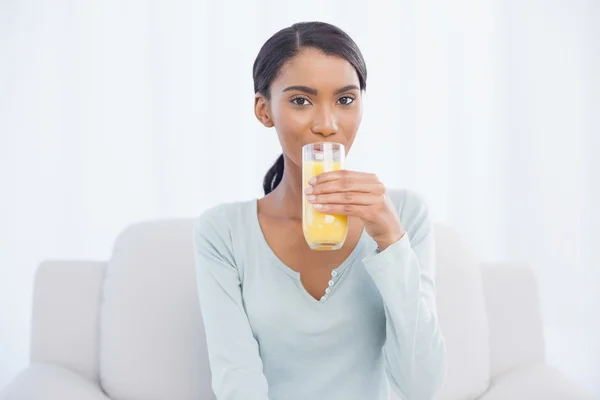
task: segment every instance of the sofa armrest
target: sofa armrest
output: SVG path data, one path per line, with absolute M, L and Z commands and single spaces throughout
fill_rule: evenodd
M 493 263 L 482 264 L 482 275 L 489 327 L 490 345 L 491 376 L 495 377 L 512 369 L 530 364 L 544 363 L 545 359 L 545 347 L 539 297 L 536 278 L 532 269 L 525 264 Z
M 36 272 L 34 292 L 31 343 L 31 361 L 35 363 L 49 363 L 64 367 L 94 382 L 99 382 L 99 325 L 100 305 L 105 263 L 99 262 L 67 261 L 52 261 L 42 263 Z
M 48 364 L 32 364 L 17 376 L 5 389 L 0 392 L 0 400 L 110 400 L 102 391 L 97 383 L 91 381 L 71 371 L 56 365 Z
M 588 393 L 574 382 L 566 375 L 557 369 L 548 365 L 538 364 L 534 364 L 525 367 L 514 369 L 493 379 L 489 388 L 478 400 L 554 400 L 594 400 L 592 394 Z

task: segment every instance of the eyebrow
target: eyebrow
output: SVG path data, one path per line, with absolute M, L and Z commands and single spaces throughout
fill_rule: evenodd
M 316 89 L 301 85 L 294 85 L 296 86 L 291 86 L 284 89 L 283 92 L 292 91 L 301 91 L 315 96 L 319 93 Z M 354 90 L 360 90 L 359 86 L 353 85 L 348 85 L 346 86 L 341 88 L 335 91 L 334 95 L 340 94 L 347 91 Z

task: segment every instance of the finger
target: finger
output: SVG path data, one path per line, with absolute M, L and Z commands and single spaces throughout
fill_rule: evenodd
M 324 212 L 330 214 L 351 216 L 355 216 L 360 218 L 364 215 L 366 211 L 369 206 L 364 205 L 348 204 L 314 204 L 313 206 L 317 211 Z
M 343 178 L 314 185 L 307 189 L 306 193 L 315 195 L 322 194 L 342 192 L 355 192 L 368 193 L 378 195 L 385 193 L 385 188 L 382 183 L 378 181 L 364 180 L 354 176 L 343 177 Z
M 353 191 L 349 192 L 340 192 L 307 196 L 307 200 L 311 203 L 316 204 L 344 204 L 367 205 L 374 204 L 378 200 L 378 196 L 375 196 L 369 193 Z
M 331 181 L 345 178 L 349 179 L 371 181 L 377 177 L 373 174 L 367 173 L 348 170 L 339 170 L 333 171 L 324 172 L 312 178 L 309 182 L 312 185 Z

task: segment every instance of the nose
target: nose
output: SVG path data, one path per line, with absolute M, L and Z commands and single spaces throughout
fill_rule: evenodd
M 315 115 L 313 122 L 312 128 L 312 132 L 326 137 L 334 134 L 338 133 L 338 128 L 337 119 L 334 111 L 329 108 L 325 106 L 320 108 Z

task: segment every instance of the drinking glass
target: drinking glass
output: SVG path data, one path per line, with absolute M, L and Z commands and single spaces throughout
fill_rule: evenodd
M 348 230 L 348 221 L 347 216 L 323 213 L 317 210 L 308 202 L 304 191 L 309 185 L 308 181 L 313 177 L 321 173 L 344 169 L 345 149 L 344 144 L 329 142 L 319 142 L 304 145 L 302 149 L 303 158 L 302 165 L 302 172 L 303 192 L 302 190 L 303 219 L 302 223 L 304 236 L 309 246 L 314 250 L 336 250 L 342 247 L 346 238 Z

